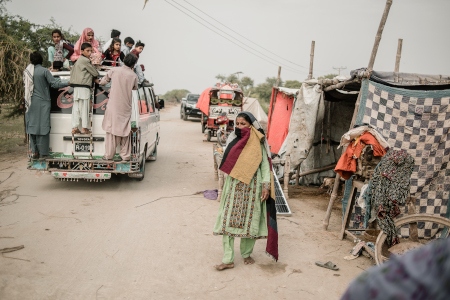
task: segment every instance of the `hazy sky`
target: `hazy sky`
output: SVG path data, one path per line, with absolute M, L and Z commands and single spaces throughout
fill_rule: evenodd
M 112 28 L 122 31 L 122 40 L 128 35 L 147 44 L 140 60 L 146 67 L 146 77 L 153 81 L 158 95 L 173 89 L 185 89 L 199 93 L 216 82 L 215 75 L 242 72 L 241 76 L 253 77 L 255 84 L 264 82 L 266 77 L 275 77 L 281 62 L 283 80 L 303 80 L 307 77 L 309 64 L 311 41 L 315 39 L 314 77 L 337 72 L 333 67 L 347 67 L 340 74 L 348 75 L 350 70 L 367 66 L 386 0 L 236 0 L 150 0 L 142 11 L 144 0 L 119 1 L 115 0 L 102 1 L 82 0 L 71 1 L 57 0 L 14 0 L 5 6 L 9 13 L 21 15 L 30 21 L 40 24 L 48 24 L 51 16 L 65 29 L 70 28 L 79 33 L 86 27 L 92 27 L 96 35 L 108 40 Z M 403 38 L 403 49 L 400 71 L 427 74 L 450 74 L 450 39 L 448 33 L 450 26 L 450 0 L 394 0 L 385 28 L 376 60 L 374 69 L 380 71 L 393 71 L 395 62 L 398 38 Z M 192 17 L 234 42 L 229 41 L 198 23 Z M 194 13 L 214 25 L 208 24 L 192 13 Z M 174 6 L 186 12 L 189 16 L 177 10 Z M 239 38 L 239 43 L 227 34 Z M 237 34 L 226 28 L 221 23 L 234 30 Z

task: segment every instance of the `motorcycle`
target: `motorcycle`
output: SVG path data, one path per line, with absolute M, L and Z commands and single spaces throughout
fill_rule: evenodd
M 226 113 L 221 113 L 217 118 L 216 122 L 219 127 L 217 131 L 217 139 L 220 146 L 225 146 L 229 133 L 227 129 L 230 121 Z

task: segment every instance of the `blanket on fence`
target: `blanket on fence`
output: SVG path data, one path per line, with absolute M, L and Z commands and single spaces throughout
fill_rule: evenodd
M 410 195 L 416 198 L 416 213 L 434 214 L 449 218 L 450 214 L 449 206 L 450 184 L 450 90 L 434 90 L 430 91 L 412 90 L 391 87 L 365 79 L 361 87 L 361 98 L 355 124 L 369 124 L 376 128 L 384 137 L 392 149 L 398 150 L 402 149 L 407 151 L 414 159 L 414 168 L 411 175 L 410 188 Z M 438 229 L 432 228 L 432 224 L 418 224 L 419 237 L 431 237 Z M 407 233 L 402 231 L 402 235 Z

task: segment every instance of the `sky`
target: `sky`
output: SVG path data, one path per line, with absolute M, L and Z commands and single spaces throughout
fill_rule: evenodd
M 80 34 L 85 27 L 93 28 L 96 35 L 105 40 L 109 39 L 111 28 L 122 31 L 121 39 L 130 36 L 137 40 L 142 40 L 146 45 L 139 62 L 145 65 L 145 75 L 155 86 L 156 94 L 163 94 L 172 89 L 186 89 L 193 93 L 199 93 L 217 82 L 215 76 L 219 74 L 227 75 L 238 72 L 240 76 L 247 76 L 253 79 L 255 84 L 263 83 L 267 77 L 276 77 L 280 65 L 282 80 L 305 80 L 308 75 L 310 60 L 311 41 L 315 41 L 313 77 L 339 72 L 335 68 L 345 67 L 340 74 L 348 76 L 351 70 L 367 66 L 386 1 L 382 0 L 237 0 L 149 0 L 144 10 L 144 0 L 114 0 L 102 1 L 80 0 L 75 1 L 53 0 L 13 0 L 5 5 L 8 13 L 21 16 L 36 24 L 49 24 L 51 16 L 64 29 L 70 28 Z M 393 72 L 399 37 L 404 40 L 399 71 L 424 74 L 450 74 L 450 41 L 448 37 L 450 0 L 394 0 L 385 27 L 373 70 Z

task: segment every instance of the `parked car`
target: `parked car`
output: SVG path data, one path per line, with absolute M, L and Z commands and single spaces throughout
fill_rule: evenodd
M 81 179 L 93 181 L 101 181 L 111 178 L 111 174 L 126 174 L 130 177 L 142 180 L 145 175 L 145 161 L 156 160 L 158 143 L 160 136 L 160 117 L 156 102 L 157 98 L 152 87 L 141 87 L 137 90 L 132 90 L 132 109 L 130 137 L 131 141 L 131 161 L 107 160 L 102 159 L 105 149 L 104 144 L 106 133 L 102 128 L 102 123 L 108 100 L 110 85 L 100 86 L 96 84 L 94 90 L 91 122 L 92 126 L 92 134 L 71 134 L 71 116 L 73 102 L 69 87 L 50 90 L 51 98 L 51 112 L 50 117 L 51 121 L 50 142 L 50 158 L 43 160 L 30 158 L 28 169 L 34 170 L 49 171 L 55 178 L 70 181 Z M 69 81 L 70 72 L 53 72 L 53 76 Z M 104 76 L 106 72 L 100 71 L 100 77 Z M 118 154 L 114 157 L 118 159 Z
M 188 117 L 199 118 L 201 117 L 201 112 L 197 107 L 196 109 L 196 105 L 200 96 L 201 95 L 197 94 L 188 93 L 185 98 L 183 98 L 181 102 L 180 113 L 180 118 L 184 120 L 188 120 Z

